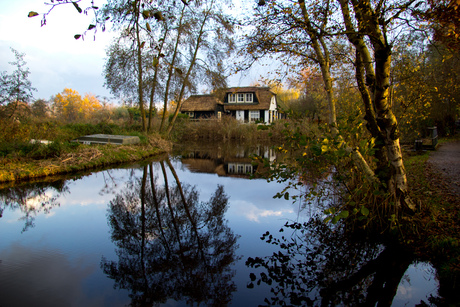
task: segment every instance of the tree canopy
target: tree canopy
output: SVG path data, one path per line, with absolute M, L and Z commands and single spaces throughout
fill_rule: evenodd
M 82 98 L 80 94 L 75 90 L 69 88 L 65 88 L 62 92 L 56 95 L 52 99 L 52 107 L 56 115 L 62 120 L 66 122 L 78 122 L 88 118 L 94 113 L 101 109 L 102 107 L 98 99 L 92 94 L 87 94 Z

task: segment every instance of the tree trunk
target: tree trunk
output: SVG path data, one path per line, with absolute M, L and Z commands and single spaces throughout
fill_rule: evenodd
M 140 39 L 140 28 L 139 24 L 140 12 L 140 2 L 142 1 L 137 0 L 136 3 L 135 27 L 136 33 L 137 48 L 138 70 L 138 90 L 139 106 L 141 114 L 142 120 L 142 126 L 144 131 L 147 131 L 146 121 L 146 117 L 144 108 L 143 89 L 143 79 L 142 56 L 142 43 Z
M 160 132 L 162 131 L 165 123 L 166 114 L 167 110 L 167 106 L 169 98 L 169 93 L 170 83 L 172 78 L 174 65 L 176 60 L 177 55 L 181 37 L 183 29 L 182 28 L 182 23 L 184 16 L 186 6 L 185 3 L 181 13 L 181 17 L 178 25 L 176 41 L 172 58 L 171 62 L 169 65 L 168 74 L 168 78 L 166 83 L 164 101 L 164 106 L 162 120 L 160 126 Z
M 390 74 L 391 60 L 391 47 L 386 38 L 385 28 L 383 25 L 383 32 L 380 28 L 381 22 L 378 20 L 377 15 L 373 10 L 369 1 L 363 1 L 351 0 L 359 29 L 359 33 L 363 33 L 369 38 L 374 52 L 375 72 L 370 65 L 370 53 L 364 42 L 362 35 L 355 31 L 352 27 L 350 16 L 348 9 L 348 2 L 344 0 L 340 0 L 342 11 L 345 21 L 347 27 L 348 39 L 355 47 L 357 51 L 357 63 L 361 63 L 366 69 L 366 85 L 370 93 L 372 106 L 366 106 L 369 94 L 364 89 L 362 83 L 362 76 L 357 75 L 358 85 L 361 91 L 364 103 L 367 109 L 366 112 L 371 133 L 377 133 L 376 137 L 383 140 L 389 164 L 389 175 L 385 176 L 388 190 L 391 195 L 395 197 L 396 212 L 403 207 L 412 210 L 416 210 L 408 195 L 408 190 L 406 172 L 403 163 L 401 150 L 399 140 L 399 133 L 397 120 L 392 111 L 389 101 Z M 377 158 L 384 159 L 383 153 Z M 381 165 L 386 163 L 386 161 L 380 161 Z M 375 114 L 375 123 L 372 115 Z M 376 122 L 378 130 L 374 127 Z M 362 73 L 357 70 L 358 74 Z
M 320 67 L 325 88 L 327 101 L 329 109 L 329 124 L 334 127 L 336 126 L 336 110 L 335 103 L 333 99 L 332 78 L 330 72 L 330 58 L 329 53 L 327 47 L 324 42 L 322 37 L 317 34 L 311 23 L 305 4 L 305 0 L 299 0 L 299 5 L 300 5 L 306 28 L 307 33 L 311 41 L 316 55 L 316 59 Z
M 182 85 L 181 90 L 177 99 L 177 104 L 176 109 L 170 123 L 169 124 L 166 133 L 168 136 L 172 129 L 182 104 L 182 100 L 187 86 L 190 75 L 195 65 L 199 50 L 201 46 L 202 38 L 204 34 L 204 28 L 210 15 L 213 4 L 213 0 L 210 5 L 208 10 L 206 11 L 203 19 L 201 25 L 196 42 L 195 49 L 188 69 L 183 81 Z
M 163 36 L 161 45 L 160 46 L 158 51 L 158 55 L 156 65 L 154 68 L 154 76 L 152 81 L 150 97 L 149 112 L 148 129 L 149 133 L 152 128 L 152 122 L 154 103 L 154 97 L 156 89 L 157 83 L 158 74 L 159 66 L 160 55 L 162 52 L 163 47 L 168 33 L 168 29 L 165 25 L 165 32 Z

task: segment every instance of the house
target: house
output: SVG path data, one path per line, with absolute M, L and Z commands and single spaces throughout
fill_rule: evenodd
M 191 95 L 182 105 L 180 111 L 195 119 L 215 116 L 219 119 L 223 113 L 228 114 L 243 122 L 263 122 L 268 124 L 280 118 L 281 115 L 278 111 L 278 102 L 276 94 L 271 91 L 269 87 L 233 87 L 225 90 L 223 95 L 218 96 L 210 95 Z
M 203 118 L 208 118 L 214 116 L 220 119 L 224 110 L 224 104 L 217 97 L 207 94 L 209 95 L 194 95 L 190 96 L 187 100 L 185 100 L 181 107 L 180 112 L 184 114 L 188 114 L 190 118 L 196 119 Z

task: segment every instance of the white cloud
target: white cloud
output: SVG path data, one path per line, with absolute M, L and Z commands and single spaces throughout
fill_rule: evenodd
M 242 200 L 237 200 L 235 201 L 231 201 L 230 209 L 232 213 L 236 215 L 243 216 L 250 221 L 260 223 L 261 218 L 276 216 L 281 217 L 287 213 L 291 213 L 295 212 L 287 205 L 285 210 L 278 209 L 280 210 L 273 210 L 261 208 L 258 207 L 252 203 Z

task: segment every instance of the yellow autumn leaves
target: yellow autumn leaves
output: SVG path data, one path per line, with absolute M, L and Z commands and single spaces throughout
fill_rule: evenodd
M 102 108 L 102 106 L 97 97 L 92 94 L 87 94 L 83 97 L 75 90 L 69 88 L 65 88 L 62 92 L 53 97 L 53 108 L 57 115 L 64 120 L 69 122 L 73 122 L 82 120 L 90 118 L 92 116 Z

